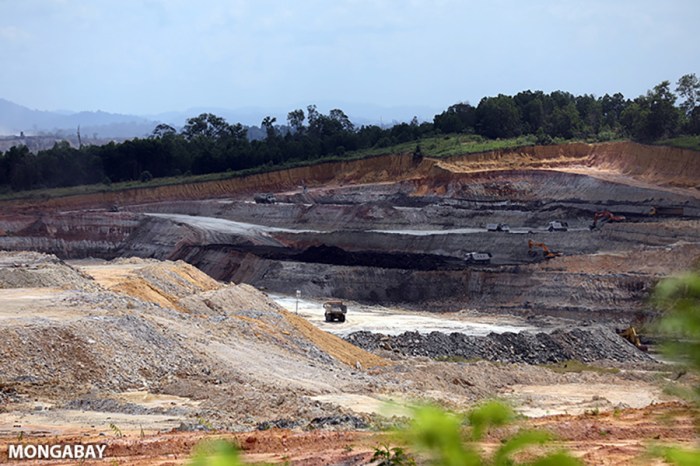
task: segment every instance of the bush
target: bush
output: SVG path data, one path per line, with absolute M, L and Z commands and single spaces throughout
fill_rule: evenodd
M 665 315 L 658 326 L 658 330 L 667 342 L 664 348 L 670 357 L 688 366 L 689 370 L 700 373 L 700 272 L 691 272 L 678 277 L 665 279 L 657 285 L 654 294 L 654 303 L 661 309 L 665 311 Z M 682 466 L 700 464 L 700 449 L 684 449 L 676 447 L 658 447 L 652 449 L 652 454 L 663 458 L 669 463 Z M 694 401 L 700 404 L 700 385 L 696 389 Z
M 148 182 L 152 180 L 153 179 L 153 175 L 148 171 L 146 170 L 140 174 L 139 179 L 142 182 Z
M 552 138 L 549 134 L 545 133 L 543 129 L 539 128 L 536 135 L 536 140 L 535 140 L 537 145 L 550 145 L 554 142 Z
M 488 464 L 505 465 L 521 464 L 511 457 L 529 446 L 542 445 L 550 441 L 550 435 L 544 432 L 533 430 L 521 430 L 509 438 L 503 440 L 500 447 L 495 451 L 491 458 L 483 458 L 473 442 L 481 441 L 490 428 L 506 425 L 514 419 L 515 414 L 509 407 L 497 402 L 488 402 L 474 409 L 465 417 L 471 427 L 471 442 L 464 442 L 461 427 L 465 420 L 459 416 L 435 407 L 425 407 L 416 411 L 414 420 L 409 429 L 403 434 L 411 445 L 424 451 L 431 456 L 433 464 L 452 466 L 464 466 Z M 579 461 L 562 451 L 546 454 L 527 464 L 568 466 L 581 465 Z

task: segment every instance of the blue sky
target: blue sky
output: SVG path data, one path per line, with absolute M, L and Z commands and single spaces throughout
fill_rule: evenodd
M 600 95 L 619 91 L 633 98 L 665 79 L 675 82 L 682 74 L 700 73 L 699 30 L 700 2 L 696 0 L 477 1 L 457 0 L 253 0 L 0 0 L 0 97 L 37 109 L 103 110 L 112 112 L 148 114 L 199 107 L 267 107 L 291 110 L 312 103 L 327 105 L 423 106 L 438 110 L 463 100 L 476 105 L 481 97 L 529 89 L 562 90 Z

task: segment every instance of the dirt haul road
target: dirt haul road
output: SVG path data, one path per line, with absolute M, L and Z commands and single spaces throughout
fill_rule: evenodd
M 466 311 L 458 313 L 442 314 L 432 314 L 397 308 L 367 305 L 347 302 L 348 310 L 346 321 L 342 323 L 325 321 L 324 300 L 316 299 L 295 299 L 297 297 L 274 294 L 269 295 L 274 301 L 291 312 L 297 313 L 323 330 L 343 337 L 358 331 L 366 331 L 391 335 L 396 335 L 409 331 L 417 331 L 422 333 L 439 332 L 458 332 L 463 334 L 484 336 L 492 332 L 500 333 L 509 332 L 533 331 L 540 328 L 514 317 L 502 316 L 490 316 Z

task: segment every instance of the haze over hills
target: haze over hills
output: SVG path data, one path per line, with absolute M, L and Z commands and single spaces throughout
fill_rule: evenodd
M 166 123 L 178 128 L 182 127 L 188 118 L 204 113 L 213 113 L 224 118 L 230 123 L 241 123 L 247 126 L 259 126 L 263 118 L 267 116 L 277 117 L 277 124 L 286 124 L 286 114 L 295 108 L 278 108 L 244 107 L 233 109 L 206 107 L 196 107 L 181 111 L 173 111 L 143 116 L 111 113 L 102 111 L 48 111 L 31 109 L 0 97 L 0 136 L 16 136 L 23 132 L 26 135 L 52 134 L 61 135 L 75 135 L 78 128 L 83 136 L 95 139 L 100 138 L 127 138 L 147 136 L 158 123 Z M 441 110 L 422 106 L 382 107 L 374 105 L 346 103 L 338 104 L 319 102 L 318 109 L 322 112 L 326 112 L 333 108 L 341 108 L 356 125 L 377 124 L 382 125 L 391 125 L 397 122 L 409 121 L 415 116 L 422 120 L 432 120 L 433 115 Z M 299 105 L 294 107 L 305 109 L 307 105 Z

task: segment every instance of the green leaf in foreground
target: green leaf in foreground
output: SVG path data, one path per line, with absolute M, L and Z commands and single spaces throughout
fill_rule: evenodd
M 223 440 L 216 440 L 212 441 L 205 441 L 196 446 L 192 459 L 188 466 L 237 466 L 242 464 L 237 447 L 233 443 Z

